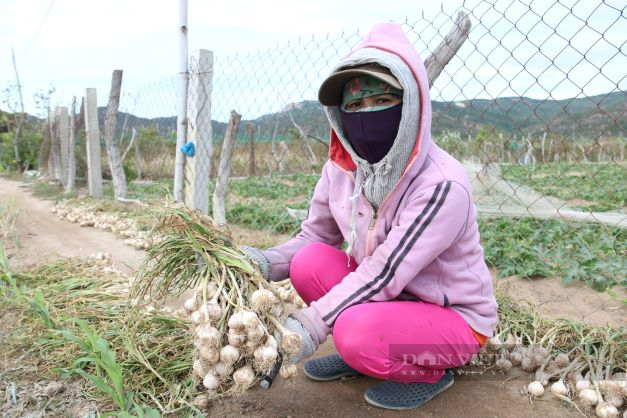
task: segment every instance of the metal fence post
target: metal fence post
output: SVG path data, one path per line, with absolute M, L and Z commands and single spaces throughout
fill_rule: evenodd
M 95 198 L 100 198 L 103 196 L 102 187 L 101 153 L 97 103 L 97 94 L 95 88 L 87 88 L 85 92 L 85 118 L 86 140 L 86 147 L 88 174 L 88 187 L 90 195 Z
M 211 171 L 211 160 L 213 153 L 211 119 L 211 102 L 213 67 L 213 52 L 208 50 L 196 50 L 190 57 L 190 69 L 188 115 L 188 139 L 194 143 L 195 149 L 194 156 L 186 157 L 185 162 L 184 200 L 186 206 L 191 209 L 199 209 L 203 214 L 208 214 L 209 198 L 209 189 L 208 184 Z
M 185 156 L 180 149 L 185 143 L 187 139 L 187 113 L 188 91 L 188 81 L 189 77 L 188 70 L 189 66 L 188 61 L 187 21 L 188 0 L 179 0 L 179 69 L 178 82 L 177 121 L 175 160 L 174 187 L 173 190 L 175 200 L 179 202 L 183 200 Z

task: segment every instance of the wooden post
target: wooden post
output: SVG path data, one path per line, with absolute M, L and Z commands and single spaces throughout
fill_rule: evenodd
M 76 131 L 76 96 L 73 96 L 70 109 L 69 130 L 68 153 L 67 179 L 66 186 L 66 193 L 73 193 L 75 190 L 76 164 L 75 153 Z
M 51 142 L 49 164 L 50 170 L 50 174 L 57 180 L 61 181 L 61 166 L 60 147 L 59 140 L 58 117 L 58 107 L 53 111 L 55 112 L 50 112 L 51 117 L 50 119 Z
M 278 165 L 278 160 L 276 152 L 276 137 L 278 129 L 279 122 L 277 119 L 274 129 L 271 140 L 271 158 L 268 162 L 269 174 L 272 178 L 273 172 L 273 165 L 276 164 Z
M 226 225 L 226 197 L 228 185 L 228 181 L 230 174 L 230 166 L 233 148 L 241 119 L 241 115 L 232 109 L 227 128 L 225 134 L 220 159 L 216 184 L 213 196 L 213 202 L 212 209 L 214 222 L 218 225 Z
M 213 153 L 211 119 L 211 104 L 213 65 L 213 52 L 208 50 L 196 50 L 190 57 L 189 93 L 188 112 L 188 137 L 195 145 L 195 157 L 185 157 L 184 184 L 184 201 L 186 206 L 191 209 L 197 209 L 208 215 L 209 197 L 209 179 L 211 171 L 211 160 Z M 177 153 L 181 152 L 177 148 Z
M 60 179 L 62 186 L 66 187 L 68 178 L 69 152 L 69 132 L 68 107 L 59 107 L 57 115 L 58 125 L 58 130 L 60 154 L 60 167 L 61 177 Z
M 306 133 L 300 125 L 296 123 L 290 111 L 288 111 L 289 118 L 294 126 L 297 130 L 303 142 L 302 143 L 303 150 L 305 153 L 309 161 L 312 170 L 314 170 L 317 163 L 317 159 L 314 153 L 309 144 L 308 137 Z
M 455 26 L 449 32 L 444 39 L 430 56 L 425 61 L 425 65 L 428 74 L 429 86 L 431 87 L 441 72 L 451 59 L 452 59 L 468 37 L 471 27 L 471 23 L 468 15 L 464 12 L 460 11 L 455 20 Z
M 254 134 L 254 130 L 252 122 L 247 123 L 247 130 L 249 146 L 249 176 L 255 176 L 255 157 Z
M 289 154 L 289 150 L 285 142 L 286 141 L 279 141 L 278 146 L 280 149 L 279 154 L 277 158 L 278 169 L 279 173 L 283 174 L 285 167 L 285 161 L 287 157 Z
M 141 163 L 141 159 L 139 141 L 140 141 L 138 136 L 137 135 L 137 131 L 135 127 L 133 127 L 132 130 L 133 137 L 136 137 L 138 138 L 134 142 L 134 162 L 137 179 L 142 179 L 143 175 Z
M 87 182 L 90 195 L 95 198 L 99 198 L 103 197 L 102 184 L 101 153 L 97 103 L 97 93 L 95 88 L 87 88 L 85 92 L 85 115 L 84 113 L 86 136 L 86 150 L 88 174 L 88 178 Z
M 48 114 L 48 118 L 43 125 L 43 139 L 41 143 L 37 170 L 43 173 L 44 171 L 49 174 L 50 172 L 48 165 L 49 160 L 50 144 L 50 123 L 47 123 L 50 117 Z
M 182 202 L 184 194 L 184 184 L 185 156 L 180 149 L 187 141 L 187 136 L 188 122 L 187 115 L 189 75 L 187 26 L 188 14 L 188 0 L 179 0 L 179 67 L 178 84 L 177 117 L 177 134 L 176 139 L 175 162 L 174 184 L 173 191 L 174 197 L 177 202 Z
M 115 199 L 126 199 L 127 191 L 126 179 L 121 160 L 118 143 L 116 136 L 117 118 L 120 97 L 122 78 L 123 74 L 122 70 L 114 70 L 113 73 L 109 101 L 105 112 L 104 131 L 104 137 L 110 170 L 113 182 L 114 192 Z

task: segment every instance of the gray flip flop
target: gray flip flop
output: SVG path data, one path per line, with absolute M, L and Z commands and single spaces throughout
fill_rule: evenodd
M 303 369 L 305 375 L 311 379 L 317 381 L 328 381 L 338 379 L 342 377 L 359 375 L 360 373 L 352 368 L 342 360 L 338 354 L 330 355 L 306 361 Z
M 439 381 L 433 384 L 421 382 L 413 383 L 406 383 L 390 381 L 384 381 L 376 385 L 369 388 L 365 391 L 365 399 L 370 404 L 384 409 L 401 410 L 413 409 L 425 403 L 440 393 L 451 387 L 454 382 L 454 375 L 451 370 L 447 370 L 443 378 Z

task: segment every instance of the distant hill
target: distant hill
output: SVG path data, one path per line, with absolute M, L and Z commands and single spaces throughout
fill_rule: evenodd
M 511 134 L 539 135 L 546 131 L 560 136 L 593 137 L 625 134 L 627 130 L 627 91 L 617 91 L 608 94 L 563 100 L 538 100 L 525 97 L 509 97 L 493 99 L 476 99 L 453 102 L 433 101 L 432 134 L 437 135 L 443 132 L 459 132 L 462 136 L 473 135 L 483 127 L 493 127 L 496 131 Z M 329 126 L 321 105 L 316 101 L 304 101 L 287 105 L 283 111 L 263 115 L 253 120 L 243 120 L 238 131 L 238 139 L 246 140 L 246 123 L 253 122 L 256 138 L 269 140 L 276 129 L 278 138 L 282 138 L 295 128 L 289 118 L 288 111 L 292 113 L 295 121 L 310 135 L 324 140 L 328 138 Z M 125 120 L 128 116 L 127 126 L 146 127 L 155 128 L 161 135 L 175 138 L 176 126 L 176 117 L 165 117 L 150 119 L 141 118 L 120 112 L 118 122 L 118 132 L 122 129 Z M 212 121 L 213 139 L 223 138 L 227 124 L 222 122 Z M 103 124 L 105 107 L 99 109 L 99 120 Z

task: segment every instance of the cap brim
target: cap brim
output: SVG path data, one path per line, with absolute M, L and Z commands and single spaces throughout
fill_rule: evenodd
M 374 77 L 386 83 L 399 90 L 403 90 L 403 88 L 394 76 L 388 73 L 371 69 L 363 68 L 351 68 L 353 69 L 342 70 L 335 73 L 328 77 L 321 85 L 318 94 L 318 98 L 321 104 L 325 106 L 332 106 L 341 104 L 342 101 L 344 85 L 350 80 L 354 78 L 366 75 Z

